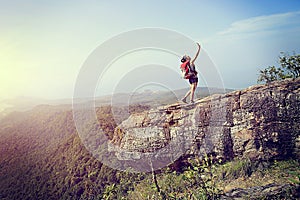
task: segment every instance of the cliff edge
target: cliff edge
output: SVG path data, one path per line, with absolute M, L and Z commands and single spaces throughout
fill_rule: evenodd
M 227 160 L 231 160 L 236 157 L 245 157 L 255 160 L 261 159 L 266 160 L 293 157 L 300 158 L 300 78 L 274 82 L 266 85 L 256 85 L 243 90 L 233 92 L 226 94 L 216 94 L 196 101 L 194 105 L 186 105 L 178 103 L 161 107 L 147 111 L 131 115 L 128 119 L 122 122 L 115 130 L 112 144 L 119 147 L 116 149 L 112 149 L 120 160 L 137 159 L 143 159 L 143 155 L 163 149 L 169 146 L 172 142 L 176 141 L 177 145 L 183 155 L 211 155 L 217 159 Z M 168 151 L 158 154 L 168 157 Z

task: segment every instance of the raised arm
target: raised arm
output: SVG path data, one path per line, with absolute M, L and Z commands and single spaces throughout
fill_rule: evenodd
M 201 47 L 199 43 L 197 43 L 198 49 L 196 54 L 194 58 L 191 62 L 193 65 L 194 63 L 197 58 L 199 54 L 200 50 Z

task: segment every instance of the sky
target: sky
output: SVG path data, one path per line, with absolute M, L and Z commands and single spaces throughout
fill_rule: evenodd
M 280 52 L 300 53 L 300 1 L 292 0 L 243 0 L 217 0 L 213 1 L 193 0 L 182 1 L 176 0 L 152 1 L 128 0 L 69 1 L 40 1 L 36 0 L 18 1 L 0 1 L 0 100 L 18 97 L 34 97 L 48 99 L 55 99 L 72 98 L 77 79 L 81 69 L 91 53 L 109 39 L 124 32 L 147 27 L 155 27 L 175 31 L 185 35 L 195 41 L 200 43 L 203 50 L 200 54 L 198 71 L 202 71 L 211 66 L 206 66 L 200 61 L 210 58 L 225 88 L 243 89 L 256 83 L 259 70 L 271 65 L 276 65 Z M 172 66 L 174 71 L 179 70 L 180 63 L 177 57 L 165 52 L 151 51 L 147 50 L 126 55 L 111 65 L 113 70 L 104 76 L 105 81 L 99 79 L 98 84 L 103 84 L 97 87 L 101 92 L 94 91 L 96 95 L 106 94 L 115 92 L 114 88 L 119 87 L 120 91 L 125 89 L 140 71 L 138 70 L 130 76 L 130 72 L 134 71 L 133 60 L 139 60 L 139 65 L 143 64 L 156 63 Z M 171 89 L 188 87 L 188 83 L 184 80 L 176 79 L 174 74 L 168 78 L 168 72 L 158 76 L 162 79 L 174 80 Z M 199 86 L 205 86 L 205 78 L 203 74 L 199 82 Z M 118 73 L 118 65 L 122 68 L 122 73 Z

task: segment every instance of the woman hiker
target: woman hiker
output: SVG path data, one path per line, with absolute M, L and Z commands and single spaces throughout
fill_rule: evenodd
M 185 54 L 181 60 L 182 64 L 181 65 L 181 69 L 183 77 L 183 78 L 188 79 L 189 79 L 190 87 L 190 89 L 182 99 L 181 98 L 182 102 L 187 103 L 186 99 L 190 94 L 190 103 L 194 103 L 194 94 L 197 87 L 198 81 L 197 73 L 194 62 L 197 58 L 199 54 L 200 50 L 201 47 L 199 43 L 197 43 L 198 49 L 196 54 L 193 60 L 191 60 L 190 56 L 186 55 Z

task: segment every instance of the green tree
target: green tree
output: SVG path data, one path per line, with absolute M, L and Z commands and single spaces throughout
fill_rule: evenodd
M 277 68 L 274 66 L 270 66 L 264 69 L 259 71 L 260 74 L 259 75 L 257 82 L 264 82 L 269 83 L 273 81 L 280 80 L 286 78 L 284 72 L 282 68 Z
M 271 66 L 259 71 L 259 76 L 257 80 L 257 82 L 264 82 L 269 83 L 273 81 L 286 79 L 287 78 L 296 78 L 300 76 L 300 54 L 296 55 L 295 53 L 291 56 L 287 53 L 282 53 L 279 57 L 279 62 L 280 66 L 279 67 Z
M 282 53 L 282 56 L 279 57 L 279 61 L 283 69 L 287 70 L 289 77 L 296 78 L 300 76 L 300 54 L 296 55 L 294 52 L 294 55 L 290 56 L 290 55 L 286 53 Z

